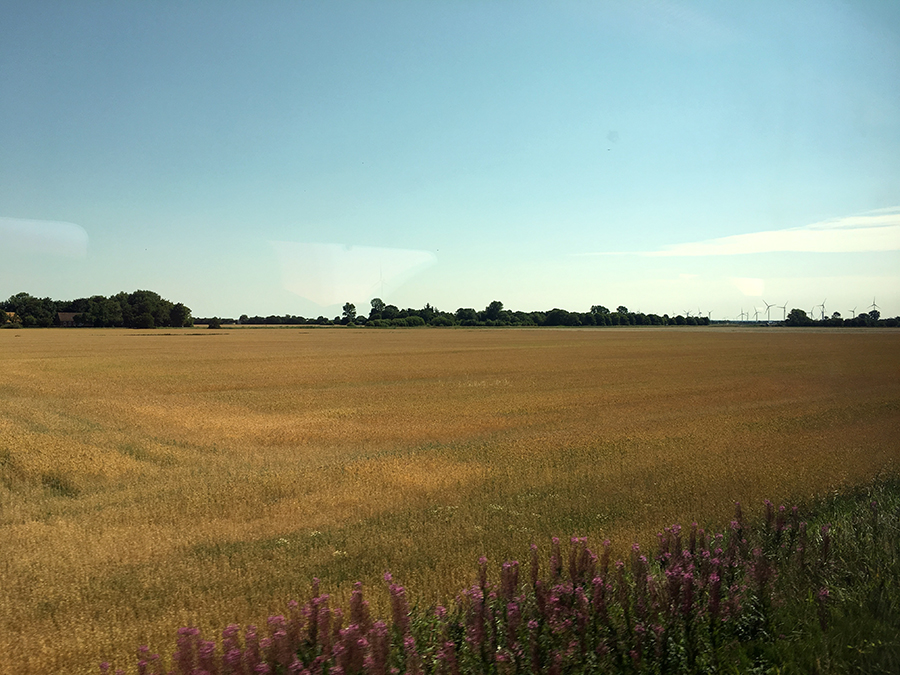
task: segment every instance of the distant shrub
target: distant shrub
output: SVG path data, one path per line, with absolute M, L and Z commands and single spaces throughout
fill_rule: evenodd
M 444 327 L 449 326 L 453 326 L 454 322 L 448 317 L 444 316 L 436 316 L 430 320 L 430 325 L 435 326 Z

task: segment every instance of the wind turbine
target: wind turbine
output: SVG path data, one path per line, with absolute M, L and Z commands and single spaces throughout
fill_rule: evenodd
M 775 305 L 777 306 L 775 307 L 779 307 L 783 309 L 783 321 L 786 321 L 786 309 L 787 301 L 785 301 L 784 305 L 780 306 Z
M 875 299 L 873 296 L 873 302 L 869 309 L 872 310 L 880 309 L 880 306 L 877 305 L 875 301 Z
M 852 311 L 853 317 L 851 317 L 855 319 L 856 309 L 858 308 L 854 307 L 851 311 L 850 309 L 851 313 Z
M 768 303 L 767 302 L 763 300 L 764 304 L 766 305 L 766 309 L 767 323 L 771 322 L 770 321 L 770 308 L 776 305 Z
M 758 323 L 759 309 L 754 307 L 754 321 Z
M 825 302 L 827 301 L 827 297 L 820 306 L 821 308 L 821 318 L 824 322 L 825 318 Z
M 685 314 L 687 318 L 690 318 L 691 316 L 691 311 L 689 310 L 685 310 Z

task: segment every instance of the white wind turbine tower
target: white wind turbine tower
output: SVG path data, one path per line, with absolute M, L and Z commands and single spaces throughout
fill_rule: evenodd
M 854 308 L 850 310 L 852 312 L 853 316 L 854 317 L 851 317 L 855 319 L 856 309 L 857 309 L 855 306 Z
M 775 305 L 777 306 L 776 307 L 782 308 L 783 312 L 783 321 L 786 321 L 786 309 L 787 301 L 785 301 L 784 305 L 780 306 Z
M 767 322 L 768 324 L 770 321 L 770 308 L 776 305 L 768 303 L 764 300 L 763 301 L 766 306 L 766 310 Z
M 825 302 L 827 301 L 827 297 L 819 306 L 821 309 L 821 318 L 824 322 L 825 318 Z
M 758 323 L 759 311 L 759 309 L 755 307 L 754 308 L 754 321 Z
M 875 299 L 873 296 L 873 302 L 871 306 L 868 308 L 871 310 L 879 310 L 880 308 L 881 307 L 877 305 L 875 301 Z

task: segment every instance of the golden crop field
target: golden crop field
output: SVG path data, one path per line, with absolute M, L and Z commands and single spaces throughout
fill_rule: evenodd
M 586 535 L 595 545 L 608 536 L 619 551 L 675 522 L 722 525 L 739 499 L 752 514 L 766 498 L 783 503 L 859 483 L 896 468 L 900 454 L 900 332 L 892 330 L 667 329 L 431 329 L 389 330 L 288 328 L 167 331 L 61 329 L 0 332 L 0 673 L 95 673 L 102 659 L 133 672 L 136 646 L 145 644 L 169 658 L 178 626 L 195 624 L 212 637 L 231 622 L 262 624 L 292 599 L 305 599 L 313 576 L 340 599 L 348 597 L 351 581 L 362 580 L 373 603 L 386 596 L 379 578 L 387 568 L 423 604 L 449 599 L 475 576 L 478 555 L 487 555 L 494 566 L 511 557 L 523 558 L 532 540 L 545 549 L 551 536 Z

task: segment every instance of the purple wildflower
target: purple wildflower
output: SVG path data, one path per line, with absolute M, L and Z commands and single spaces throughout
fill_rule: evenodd
M 505 600 L 510 601 L 514 598 L 518 590 L 518 581 L 519 565 L 517 561 L 511 561 L 503 564 L 501 571 L 501 591 Z
M 693 608 L 694 582 L 694 576 L 690 573 L 686 573 L 682 575 L 682 599 L 681 612 L 685 619 L 689 617 Z
M 447 675 L 458 675 L 460 673 L 456 656 L 456 649 L 454 641 L 446 641 L 438 652 L 437 655 L 439 666 L 438 672 Z
M 406 656 L 406 672 L 410 675 L 422 675 L 422 668 L 419 656 L 416 647 L 415 640 L 411 635 L 407 635 L 404 639 L 404 649 Z
M 818 602 L 818 614 L 820 625 L 823 631 L 827 630 L 828 624 L 828 618 L 827 601 L 829 600 L 830 594 L 827 588 L 823 587 L 818 592 L 817 596 Z
M 387 675 L 388 666 L 390 651 L 390 639 L 388 630 L 386 624 L 382 621 L 376 621 L 369 632 L 369 640 L 371 648 L 371 658 L 366 669 L 371 675 Z
M 361 582 L 355 582 L 351 597 L 350 622 L 359 625 L 363 631 L 367 631 L 371 625 L 371 621 L 369 611 L 369 603 L 363 599 L 363 591 Z
M 391 599 L 393 622 L 395 626 L 399 628 L 401 634 L 405 636 L 409 634 L 409 609 L 405 593 L 405 589 L 401 586 L 392 583 L 389 588 Z
M 775 527 L 776 533 L 780 534 L 784 531 L 786 524 L 786 508 L 784 505 L 780 505 L 778 511 L 775 523 Z
M 517 633 L 522 617 L 520 608 L 516 602 L 509 602 L 507 605 L 507 647 L 512 651 L 517 643 Z
M 709 578 L 709 597 L 708 606 L 710 615 L 714 620 L 719 617 L 720 607 L 721 579 L 717 573 L 714 572 Z
M 550 569 L 552 577 L 552 580 L 556 580 L 561 576 L 562 570 L 562 566 L 560 548 L 560 541 L 558 537 L 553 537 L 551 540 L 552 544 L 551 548 Z

